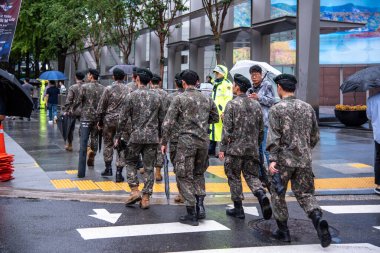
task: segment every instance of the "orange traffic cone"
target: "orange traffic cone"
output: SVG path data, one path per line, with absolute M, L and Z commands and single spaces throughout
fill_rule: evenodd
M 0 123 L 0 182 L 8 181 L 9 180 L 13 179 L 12 172 L 13 174 L 13 166 L 14 156 L 6 153 L 5 143 L 4 136 L 3 126 Z

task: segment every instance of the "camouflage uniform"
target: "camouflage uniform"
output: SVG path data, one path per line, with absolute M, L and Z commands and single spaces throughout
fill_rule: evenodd
M 206 196 L 204 172 L 207 169 L 205 165 L 207 161 L 209 140 L 208 132 L 209 124 L 215 123 L 219 121 L 219 115 L 216 106 L 211 98 L 207 98 L 193 88 L 188 88 L 184 93 L 175 97 L 168 110 L 162 128 L 163 132 L 162 139 L 162 145 L 166 145 L 170 139 L 171 135 L 175 128 L 179 130 L 179 136 L 177 149 L 177 153 L 175 159 L 176 176 L 180 189 L 180 194 L 184 197 L 186 206 L 194 206 L 196 202 L 195 195 L 200 196 Z
M 128 141 L 128 148 L 126 160 L 127 172 L 127 181 L 130 187 L 137 187 L 139 183 L 137 176 L 137 172 L 136 165 L 139 159 L 140 152 L 142 154 L 146 177 L 146 179 L 142 193 L 151 195 L 153 191 L 154 177 L 154 167 L 156 159 L 157 147 L 161 133 L 161 124 L 165 115 L 164 114 L 163 107 L 159 95 L 154 91 L 150 90 L 146 87 L 141 87 L 128 95 L 123 109 L 119 119 L 117 138 L 124 131 L 129 138 Z M 130 121 L 130 127 L 128 126 Z
M 137 85 L 135 81 L 133 81 L 126 84 L 126 85 L 131 92 L 132 92 L 138 89 Z
M 90 135 L 90 147 L 92 151 L 96 154 L 98 147 L 98 140 L 97 119 L 96 110 L 100 99 L 104 91 L 105 87 L 97 82 L 96 81 L 87 83 L 81 85 L 79 93 L 79 98 L 78 102 L 81 103 L 81 136 L 80 152 L 79 161 L 78 176 L 84 176 L 86 165 L 85 167 L 86 156 L 87 158 L 86 151 L 89 137 Z
M 270 127 L 268 136 L 267 149 L 270 153 L 270 162 L 276 162 L 276 169 L 280 171 L 283 183 L 286 189 L 290 179 L 292 190 L 298 202 L 305 212 L 309 215 L 315 210 L 321 210 L 314 195 L 314 175 L 312 171 L 312 150 L 319 140 L 319 131 L 315 113 L 313 109 L 309 104 L 297 99 L 293 96 L 285 98 L 270 109 L 269 120 Z M 288 218 L 288 212 L 285 200 L 285 191 L 282 195 L 278 195 L 272 183 L 271 193 L 272 191 L 272 202 L 275 219 L 279 221 L 286 221 Z
M 112 85 L 107 87 L 104 92 L 100 100 L 97 110 L 98 117 L 98 121 L 103 122 L 103 133 L 104 147 L 103 154 L 105 163 L 111 163 L 113 159 L 113 154 L 114 138 L 116 134 L 117 126 L 120 113 L 125 102 L 127 96 L 132 90 L 126 86 L 123 82 L 114 82 Z M 118 156 L 116 164 L 117 167 L 124 167 L 125 165 L 124 156 L 123 151 L 118 152 Z
M 80 87 L 83 83 L 84 82 L 80 81 L 73 85 L 69 88 L 64 107 L 64 112 L 73 117 L 77 119 L 79 119 L 79 118 L 81 114 L 81 108 L 79 100 L 79 95 Z M 75 126 L 75 122 L 72 130 L 71 128 L 68 137 L 68 143 L 71 144 L 73 139 L 73 135 Z
M 262 141 L 264 132 L 263 127 L 263 118 L 261 109 L 258 102 L 247 97 L 246 93 L 238 96 L 227 104 L 224 115 L 223 126 L 223 133 L 220 151 L 225 153 L 226 157 L 225 164 L 225 172 L 227 176 L 231 192 L 231 199 L 234 201 L 240 201 L 244 199 L 242 189 L 241 174 L 242 172 L 247 184 L 254 195 L 259 190 L 265 192 L 259 179 L 259 144 Z
M 160 88 L 153 88 L 152 90 L 156 91 L 159 95 L 163 106 L 164 114 L 166 114 L 167 107 L 167 101 L 166 101 L 168 96 L 167 92 Z M 161 151 L 161 145 L 159 142 L 157 149 L 157 157 L 156 161 L 155 166 L 156 167 L 162 168 L 164 164 L 164 156 Z

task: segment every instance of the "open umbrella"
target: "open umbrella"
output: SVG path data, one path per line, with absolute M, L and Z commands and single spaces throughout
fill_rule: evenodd
M 380 87 L 380 66 L 373 66 L 375 67 L 371 67 L 361 70 L 350 76 L 344 81 L 340 87 L 342 91 L 342 93 L 353 92 L 363 92 L 376 87 Z
M 275 100 L 279 102 L 280 99 L 277 93 L 277 86 L 275 82 L 273 80 L 277 75 L 281 74 L 281 72 L 265 62 L 261 62 L 248 60 L 240 60 L 242 61 L 237 61 L 236 63 L 230 71 L 230 74 L 233 76 L 238 73 L 244 76 L 250 80 L 251 80 L 251 76 L 249 72 L 250 67 L 254 65 L 259 65 L 262 69 L 264 78 L 272 83 L 273 91 L 275 96 Z
M 165 192 L 167 200 L 167 204 L 169 204 L 170 194 L 170 186 L 169 177 L 168 166 L 169 164 L 168 159 L 166 153 L 164 156 L 164 178 L 165 188 Z
M 51 71 L 47 71 L 43 73 L 39 76 L 39 79 L 46 80 L 56 80 L 54 81 L 63 80 L 67 80 L 68 78 L 62 72 L 53 70 Z
M 30 96 L 28 96 L 15 76 L 1 69 L 0 70 L 0 97 L 5 107 L 5 115 L 10 116 L 28 117 L 29 119 L 31 113 L 33 109 L 33 102 Z
M 134 65 L 120 64 L 122 65 L 116 65 L 112 67 L 109 71 L 112 75 L 114 69 L 117 68 L 118 68 L 124 71 L 125 75 L 132 75 L 133 73 L 133 68 L 136 66 Z

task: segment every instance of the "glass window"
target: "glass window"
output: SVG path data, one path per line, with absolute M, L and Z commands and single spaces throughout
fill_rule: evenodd
M 233 26 L 234 28 L 239 27 L 250 27 L 251 25 L 251 1 L 249 0 L 245 0 L 240 3 L 235 4 L 233 7 L 234 18 L 233 22 Z M 230 7 L 230 9 L 229 12 L 231 9 Z

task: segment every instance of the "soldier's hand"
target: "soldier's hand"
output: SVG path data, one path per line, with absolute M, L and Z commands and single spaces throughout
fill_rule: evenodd
M 221 161 L 224 160 L 225 156 L 224 152 L 219 152 L 219 158 Z
M 119 144 L 119 139 L 116 139 L 114 143 L 114 148 L 117 148 Z
M 163 153 L 165 156 L 167 147 L 166 145 L 162 145 L 161 148 L 162 155 Z
M 258 94 L 256 93 L 251 93 L 253 94 L 249 94 L 248 97 L 253 99 L 258 100 Z
M 98 130 L 101 130 L 103 127 L 101 123 L 99 122 L 98 121 L 97 126 Z
M 222 112 L 221 117 L 222 123 L 224 120 L 224 112 L 223 114 Z
M 276 162 L 271 162 L 269 166 L 269 171 L 271 175 L 278 173 L 280 173 L 278 172 L 280 171 L 275 168 L 276 164 Z

